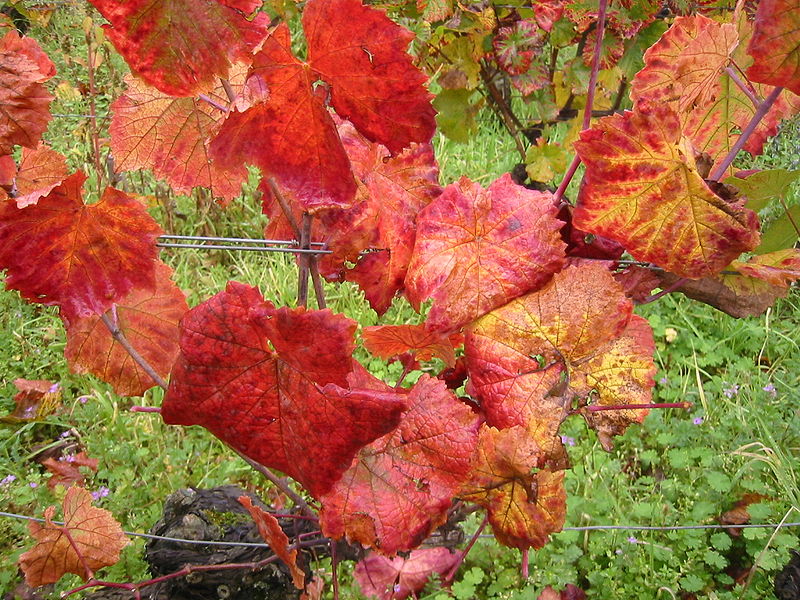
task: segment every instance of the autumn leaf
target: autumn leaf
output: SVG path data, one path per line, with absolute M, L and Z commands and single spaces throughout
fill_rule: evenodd
M 163 232 L 142 205 L 122 192 L 108 187 L 97 204 L 85 205 L 82 198 L 82 186 L 87 177 L 80 171 L 69 177 L 36 205 L 20 209 L 13 202 L 0 203 L 0 267 L 7 269 L 6 287 L 20 291 L 22 296 L 34 302 L 60 306 L 62 314 L 67 320 L 103 313 L 135 287 L 153 288 L 156 254 L 155 240 Z
M 244 111 L 235 110 L 230 113 L 210 146 L 211 155 L 222 168 L 233 168 L 244 162 L 260 167 L 267 176 L 273 176 L 283 188 L 289 190 L 301 209 L 312 213 L 323 209 L 348 208 L 352 205 L 356 187 L 347 158 L 336 130 L 336 126 L 323 102 L 315 92 L 313 86 L 317 78 L 308 65 L 292 55 L 289 28 L 281 23 L 266 40 L 260 52 L 254 56 L 248 80 L 249 85 L 259 82 L 269 90 L 268 96 Z
M 468 391 L 480 401 L 490 425 L 503 428 L 519 425 L 554 436 L 571 408 L 573 400 L 593 397 L 598 404 L 642 404 L 650 401 L 654 373 L 652 333 L 643 318 L 632 316 L 632 304 L 605 266 L 589 263 L 569 267 L 554 276 L 550 283 L 541 290 L 519 298 L 481 318 L 467 332 L 465 347 L 470 382 Z M 647 413 L 641 409 L 597 412 L 586 420 L 597 429 L 604 447 L 610 448 L 610 436 L 619 433 L 623 423 L 640 422 Z
M 519 549 L 540 548 L 546 544 L 550 534 L 562 530 L 566 514 L 566 494 L 563 484 L 564 472 L 541 469 L 547 454 L 525 427 L 518 426 L 500 430 L 487 426 L 482 426 L 471 475 L 459 495 L 463 500 L 476 503 L 487 509 L 489 520 L 496 539 L 501 544 Z
M 731 150 L 738 136 L 755 114 L 756 107 L 748 96 L 727 74 L 726 68 L 733 60 L 739 68 L 746 68 L 751 59 L 742 51 L 752 27 L 748 21 L 742 19 L 738 27 L 732 23 L 723 23 L 699 15 L 690 17 L 679 17 L 658 42 L 645 52 L 645 66 L 632 81 L 631 96 L 638 106 L 641 102 L 666 103 L 678 116 L 683 134 L 691 140 L 697 152 L 707 152 L 716 164 Z M 797 111 L 797 99 L 792 100 L 788 94 L 782 94 L 760 121 L 743 148 L 754 155 L 760 154 L 766 139 L 775 134 L 779 121 Z M 756 95 L 767 96 L 767 87 L 756 84 L 753 89 Z
M 380 600 L 402 600 L 421 591 L 434 574 L 445 575 L 457 562 L 459 555 L 442 546 L 412 550 L 407 557 L 399 556 L 391 558 L 375 553 L 371 553 L 356 564 L 353 575 L 362 593 L 366 596 Z
M 159 262 L 156 267 L 156 284 L 154 289 L 134 289 L 117 303 L 111 314 L 119 329 L 131 345 L 160 376 L 166 378 L 178 353 L 178 322 L 188 310 L 184 293 L 171 281 L 172 271 L 167 265 Z M 67 324 L 67 344 L 63 352 L 73 372 L 82 373 L 88 372 L 111 384 L 117 394 L 124 396 L 141 396 L 156 383 L 118 342 L 98 315 L 79 318 Z
M 406 295 L 417 311 L 426 298 L 434 298 L 426 326 L 432 331 L 443 332 L 454 331 L 493 309 L 526 292 L 539 288 L 564 264 L 564 246 L 557 233 L 563 224 L 555 218 L 556 208 L 549 194 L 528 190 L 513 183 L 508 174 L 495 181 L 487 190 L 465 178 L 445 188 L 443 193 L 420 213 L 417 224 L 417 240 L 406 280 Z
M 45 417 L 55 412 L 61 404 L 61 388 L 59 384 L 48 380 L 30 380 L 19 378 L 14 380 L 14 385 L 19 392 L 13 398 L 15 405 L 14 409 L 10 414 L 0 417 L 0 423 L 21 423 L 41 420 Z
M 746 261 L 733 261 L 729 269 L 737 272 L 718 275 L 712 278 L 705 278 L 695 281 L 679 281 L 676 276 L 666 273 L 660 274 L 661 288 L 668 288 L 692 298 L 710 305 L 734 317 L 741 318 L 761 315 L 780 298 L 786 297 L 789 292 L 789 283 L 800 278 L 800 251 L 791 248 L 754 256 Z
M 346 470 L 358 449 L 395 428 L 405 407 L 404 395 L 357 371 L 353 359 L 355 322 L 329 311 L 275 308 L 254 288 L 230 281 L 226 290 L 188 312 L 181 322 L 180 353 L 171 375 L 170 385 L 160 413 L 167 424 L 202 425 L 228 444 L 259 463 L 280 470 L 296 479 L 317 497 L 327 492 Z
M 403 416 L 397 429 L 360 450 L 350 467 L 329 493 L 322 497 L 321 525 L 324 534 L 336 539 L 346 536 L 349 541 L 371 547 L 386 555 L 417 547 L 433 530 L 444 522 L 453 496 L 466 477 L 477 439 L 478 419 L 468 406 L 458 401 L 444 383 L 423 375 L 409 393 L 409 410 Z
M 796 0 L 764 0 L 758 4 L 755 22 L 755 29 L 747 50 L 755 61 L 746 72 L 751 80 L 776 86 L 786 87 L 796 94 L 800 94 L 800 2 Z
M 304 590 L 305 573 L 297 566 L 297 548 L 289 550 L 289 539 L 274 516 L 261 508 L 253 504 L 251 498 L 247 496 L 242 496 L 237 499 L 248 511 L 256 524 L 260 535 L 269 545 L 272 550 L 289 568 L 293 583 L 297 589 Z
M 0 154 L 10 154 L 16 144 L 32 149 L 37 147 L 50 119 L 49 105 L 53 98 L 42 83 L 53 75 L 41 72 L 44 64 L 40 58 L 31 54 L 30 48 L 20 48 L 8 41 L 9 36 L 19 39 L 16 32 L 9 32 L 0 42 L 0 111 Z
M 428 361 L 435 357 L 445 362 L 448 367 L 455 367 L 455 349 L 448 336 L 429 332 L 424 325 L 387 325 L 367 327 L 362 331 L 362 338 L 366 349 L 379 358 L 387 359 L 411 351 L 419 361 Z
M 42 143 L 34 150 L 23 148 L 19 167 L 15 171 L 12 185 L 15 192 L 13 198 L 20 209 L 32 204 L 36 204 L 40 198 L 46 196 L 66 179 L 69 175 L 65 157 Z M 0 200 L 10 198 L 8 194 L 0 190 Z
M 50 506 L 44 511 L 45 523 L 29 522 L 29 530 L 37 541 L 35 546 L 20 556 L 19 563 L 29 586 L 36 587 L 57 582 L 65 573 L 73 573 L 86 580 L 93 576 L 95 571 L 103 567 L 115 564 L 119 559 L 119 552 L 129 543 L 119 524 L 108 511 L 91 506 L 91 496 L 89 491 L 74 485 L 66 492 L 63 502 L 64 525 L 57 525 L 52 522 L 56 507 Z
M 111 146 L 118 170 L 127 171 L 144 168 L 151 169 L 156 176 L 167 180 L 175 192 L 187 194 L 196 186 L 209 188 L 215 196 L 229 201 L 239 194 L 247 173 L 243 163 L 223 169 L 211 158 L 208 147 L 209 139 L 215 135 L 224 119 L 224 112 L 197 98 L 174 98 L 149 86 L 137 78 L 130 76 L 126 78 L 127 90 L 111 104 L 112 118 L 110 126 Z M 220 106 L 228 106 L 228 100 L 222 85 L 218 84 L 205 95 Z M 231 85 L 234 90 L 242 88 L 245 71 L 242 65 L 236 64 L 231 74 Z
M 30 37 L 20 35 L 17 31 L 12 29 L 6 33 L 0 41 L 0 52 L 15 52 L 29 59 L 35 65 L 39 72 L 40 81 L 44 82 L 49 80 L 56 75 L 56 68 L 54 64 L 36 40 Z
M 124 2 L 113 0 L 90 0 L 93 5 L 111 24 L 104 26 L 105 33 L 135 73 L 149 84 L 171 96 L 191 96 L 213 87 L 218 77 L 226 78 L 233 63 L 239 59 L 246 59 L 266 35 L 269 22 L 268 15 L 259 11 L 251 21 L 246 17 L 261 5 L 261 1 L 233 2 L 226 0 L 165 0 L 155 3 L 148 0 L 131 0 Z
M 712 192 L 697 171 L 691 146 L 681 134 L 678 117 L 667 105 L 640 103 L 635 111 L 603 118 L 592 128 L 583 132 L 575 147 L 586 167 L 586 175 L 573 216 L 576 227 L 618 241 L 638 260 L 649 261 L 684 277 L 697 278 L 719 272 L 741 253 L 755 248 L 759 241 L 758 218 L 752 211 L 725 201 Z
M 415 34 L 391 21 L 382 11 L 364 5 L 358 0 L 310 0 L 303 13 L 303 25 L 308 45 L 308 61 L 311 69 L 331 86 L 331 103 L 337 114 L 349 120 L 367 138 L 388 148 L 394 156 L 413 142 L 429 143 L 435 130 L 435 112 L 431 105 L 431 95 L 425 87 L 428 78 L 415 66 L 406 50 Z
M 48 488 L 53 490 L 60 485 L 69 489 L 72 485 L 82 486 L 85 482 L 84 474 L 80 471 L 80 467 L 85 467 L 96 472 L 98 468 L 98 460 L 89 457 L 83 452 L 79 452 L 74 454 L 60 456 L 58 459 L 49 457 L 40 462 L 52 475 L 47 482 Z

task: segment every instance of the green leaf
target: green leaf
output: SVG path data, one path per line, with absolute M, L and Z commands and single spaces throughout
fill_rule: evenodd
M 710 486 L 716 491 L 722 493 L 730 491 L 731 487 L 731 479 L 725 474 L 718 471 L 712 471 L 706 474 L 706 478 Z
M 726 533 L 719 532 L 711 535 L 710 539 L 712 546 L 718 550 L 723 552 L 727 550 L 731 547 L 732 543 L 730 535 Z
M 688 592 L 697 592 L 704 588 L 704 581 L 699 577 L 693 574 L 690 574 L 683 577 L 679 580 L 682 588 L 683 589 Z
M 644 67 L 644 52 L 657 41 L 668 28 L 666 23 L 663 19 L 658 19 L 643 29 L 635 36 L 626 43 L 626 48 L 624 53 L 617 65 L 625 76 L 628 81 L 632 80 L 635 75 Z
M 780 217 L 771 223 L 762 234 L 761 244 L 753 251 L 757 254 L 763 254 L 791 247 L 798 241 L 798 234 L 794 224 L 800 226 L 800 206 L 793 206 Z
M 433 106 L 437 111 L 436 120 L 439 127 L 446 136 L 455 141 L 464 143 L 468 141 L 477 128 L 475 117 L 479 109 L 479 103 L 471 104 L 470 99 L 473 94 L 473 90 L 461 89 L 445 89 L 437 95 L 433 102 Z
M 746 207 L 754 211 L 758 211 L 764 208 L 772 199 L 785 197 L 792 183 L 800 177 L 800 171 L 793 171 L 785 169 L 773 169 L 757 172 L 745 178 L 732 176 L 725 179 L 724 184 L 735 186 L 747 199 Z

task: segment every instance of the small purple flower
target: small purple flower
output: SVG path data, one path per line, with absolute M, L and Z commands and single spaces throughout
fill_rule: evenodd
M 10 474 L 1 480 L 0 481 L 0 486 L 4 486 L 9 484 L 16 480 L 16 476 L 12 474 Z
M 668 380 L 666 376 L 665 376 L 659 379 L 659 384 L 664 385 L 668 384 Z
M 616 549 L 615 552 L 618 556 L 619 555 L 623 554 L 623 551 L 620 549 Z
M 62 455 L 59 459 L 59 461 L 64 462 L 71 463 L 75 462 L 76 458 L 75 455 L 68 454 L 66 455 Z
M 704 421 L 703 417 L 695 417 L 692 422 L 693 422 L 694 425 L 701 425 Z
M 733 384 L 729 386 L 731 387 L 723 388 L 723 393 L 726 397 L 730 399 L 737 395 L 739 391 L 740 387 L 738 384 Z
M 38 486 L 39 485 L 35 482 L 30 482 L 29 485 L 32 488 L 37 488 Z
M 86 404 L 89 398 L 89 396 L 83 395 L 85 396 L 81 396 L 77 399 L 83 404 Z
M 631 536 L 627 538 L 627 541 L 632 544 L 636 544 L 640 541 L 636 538 L 632 536 Z
M 108 496 L 111 490 L 105 486 L 101 486 L 97 491 L 91 493 L 92 497 L 95 501 L 102 497 Z
M 570 446 L 575 446 L 575 439 L 571 437 L 563 435 L 561 435 L 561 440 L 563 444 Z
M 70 437 L 71 433 L 70 430 L 65 430 L 67 431 L 62 432 L 59 437 L 63 439 L 64 438 Z
M 770 394 L 774 397 L 777 395 L 777 391 L 773 383 L 769 383 L 762 388 L 765 392 L 766 392 Z

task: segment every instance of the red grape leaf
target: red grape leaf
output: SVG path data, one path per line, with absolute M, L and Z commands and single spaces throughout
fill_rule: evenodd
M 156 238 L 163 232 L 140 203 L 118 190 L 108 187 L 97 204 L 85 205 L 82 198 L 82 186 L 86 177 L 81 171 L 69 177 L 36 205 L 20 209 L 12 202 L 0 203 L 0 266 L 7 269 L 6 285 L 31 301 L 60 306 L 62 315 L 69 320 L 105 312 L 134 287 L 153 288 L 156 259 Z
M 635 111 L 603 118 L 592 128 L 583 132 L 574 146 L 586 167 L 586 173 L 574 214 L 575 226 L 620 242 L 636 259 L 654 262 L 669 271 L 690 278 L 697 278 L 719 272 L 741 253 L 755 248 L 759 243 L 758 219 L 755 213 L 736 204 L 726 202 L 711 191 L 697 170 L 690 144 L 681 134 L 678 116 L 668 105 L 641 103 Z
M 28 37 L 21 37 L 16 30 L 10 30 L 0 41 L 0 52 L 15 52 L 24 56 L 37 66 L 40 76 L 40 81 L 44 82 L 50 79 L 56 75 L 56 67 L 35 39 Z
M 255 55 L 248 80 L 250 88 L 260 81 L 268 90 L 268 99 L 260 101 L 244 111 L 236 110 L 230 113 L 210 147 L 212 157 L 223 167 L 233 167 L 245 162 L 263 168 L 265 175 L 275 177 L 277 181 L 298 203 L 302 210 L 313 212 L 326 209 L 351 207 L 356 189 L 349 162 L 339 139 L 335 124 L 322 101 L 313 90 L 317 77 L 306 63 L 300 61 L 292 55 L 290 34 L 287 25 L 281 23 L 265 41 L 260 52 Z
M 665 102 L 678 114 L 684 135 L 690 138 L 696 150 L 710 154 L 716 164 L 733 148 L 738 136 L 755 114 L 756 109 L 752 101 L 726 73 L 725 69 L 733 59 L 740 68 L 746 68 L 751 58 L 743 53 L 743 45 L 750 33 L 751 25 L 744 19 L 738 27 L 730 23 L 721 23 L 699 15 L 691 17 L 679 17 L 658 42 L 645 53 L 645 66 L 633 79 L 631 95 L 636 102 Z M 743 148 L 754 155 L 761 153 L 765 140 L 776 133 L 779 121 L 796 111 L 789 94 L 783 94 L 770 109 Z M 755 85 L 755 91 L 762 96 L 769 92 L 765 86 Z
M 289 539 L 274 516 L 261 508 L 253 504 L 251 498 L 247 496 L 242 496 L 237 499 L 248 511 L 256 524 L 260 535 L 269 545 L 272 550 L 289 568 L 293 583 L 297 589 L 304 590 L 305 573 L 297 566 L 297 548 L 289 550 Z
M 172 270 L 165 264 L 157 263 L 155 289 L 136 288 L 119 301 L 114 312 L 118 327 L 132 346 L 162 377 L 166 378 L 178 353 L 178 322 L 188 310 L 184 294 L 171 280 Z M 125 396 L 141 396 L 156 383 L 151 378 L 113 337 L 98 315 L 73 320 L 67 324 L 67 342 L 64 354 L 73 372 L 81 373 L 88 372 L 111 384 L 117 394 Z
M 328 310 L 276 309 L 254 288 L 230 281 L 226 290 L 188 312 L 181 322 L 181 351 L 172 372 L 169 388 L 160 414 L 168 424 L 202 425 L 228 444 L 254 460 L 292 476 L 317 497 L 325 493 L 341 477 L 358 449 L 395 428 L 405 407 L 404 394 L 388 390 L 373 389 L 354 369 L 352 336 L 357 324 Z
M 89 0 L 111 24 L 104 26 L 106 34 L 134 72 L 148 83 L 166 94 L 174 96 L 190 96 L 214 86 L 217 77 L 226 78 L 232 63 L 241 58 L 247 58 L 267 33 L 269 19 L 265 13 L 257 13 L 250 21 L 242 11 L 249 12 L 260 6 L 261 2 L 233 3 L 223 0 L 165 0 L 155 3 L 150 0 Z
M 431 104 L 431 95 L 424 86 L 428 78 L 416 68 L 406 49 L 415 35 L 393 22 L 381 11 L 363 4 L 358 0 L 312 0 L 307 3 L 303 16 L 303 24 L 308 44 L 308 60 L 312 69 L 331 86 L 331 103 L 338 114 L 352 122 L 361 133 L 371 140 L 383 144 L 395 155 L 413 142 L 429 142 L 435 130 L 435 112 Z
M 800 94 L 800 2 L 796 0 L 762 0 L 758 5 L 756 16 L 754 34 L 750 41 L 747 51 L 753 56 L 754 62 L 746 72 L 751 80 L 776 86 L 786 87 L 796 94 Z
M 362 335 L 365 348 L 375 356 L 386 359 L 411 351 L 419 361 L 428 361 L 435 357 L 445 362 L 448 367 L 455 367 L 455 349 L 448 336 L 429 332 L 424 325 L 387 325 L 368 327 L 364 328 Z
M 13 381 L 15 386 L 19 391 L 14 397 L 15 408 L 10 414 L 0 418 L 0 422 L 7 423 L 15 423 L 37 421 L 55 412 L 61 404 L 61 389 L 59 384 L 46 380 L 30 380 L 19 378 Z
M 51 117 L 49 108 L 52 97 L 43 84 L 52 75 L 42 74 L 40 62 L 23 49 L 11 49 L 7 48 L 0 48 L 0 154 L 10 154 L 16 144 L 31 148 L 36 148 Z M 16 32 L 10 32 L 5 36 L 15 36 Z M 5 41 L 2 45 L 9 46 Z
M 558 234 L 563 224 L 555 218 L 556 210 L 550 194 L 525 189 L 512 181 L 508 174 L 493 183 L 487 190 L 465 178 L 447 187 L 442 194 L 420 213 L 417 224 L 417 240 L 406 280 L 406 294 L 417 311 L 425 299 L 433 297 L 433 304 L 426 324 L 431 331 L 445 332 L 455 330 L 495 308 L 524 293 L 541 287 L 564 263 L 564 245 Z
M 110 127 L 111 145 L 118 170 L 126 171 L 144 168 L 151 169 L 157 177 L 166 179 L 176 192 L 189 194 L 195 186 L 209 187 L 214 195 L 229 201 L 239 194 L 242 182 L 248 177 L 244 164 L 234 165 L 227 169 L 220 168 L 209 155 L 208 141 L 217 131 L 226 114 L 206 102 L 193 98 L 176 98 L 166 95 L 136 78 L 129 75 L 126 79 L 127 89 L 111 106 L 112 118 Z M 222 85 L 218 84 L 207 96 L 222 106 L 227 106 L 228 100 Z M 243 68 L 237 63 L 231 82 L 234 89 L 241 88 L 244 74 Z
M 398 428 L 362 449 L 347 472 L 322 499 L 321 524 L 324 534 L 336 539 L 346 535 L 349 541 L 368 546 L 388 555 L 415 548 L 437 527 L 443 523 L 455 493 L 466 477 L 477 439 L 479 420 L 468 406 L 458 401 L 442 382 L 424 375 L 409 392 L 410 410 L 403 415 Z
M 86 467 L 96 472 L 98 468 L 98 460 L 90 458 L 83 452 L 72 455 L 62 455 L 57 459 L 49 457 L 41 461 L 41 464 L 52 474 L 47 483 L 49 489 L 53 490 L 59 485 L 68 488 L 74 485 L 82 486 L 85 481 L 84 475 L 79 469 L 79 467 Z
M 68 175 L 68 170 L 65 157 L 59 153 L 41 144 L 34 150 L 23 148 L 21 162 L 15 173 L 13 185 L 16 191 L 14 199 L 20 209 L 32 204 L 36 204 L 41 197 L 46 196 L 56 187 L 61 184 Z M 0 190 L 0 195 L 4 200 L 9 196 Z
M 477 503 L 487 509 L 490 523 L 497 541 L 504 545 L 521 549 L 544 547 L 551 533 L 560 531 L 564 524 L 566 513 L 566 493 L 563 485 L 564 471 L 555 472 L 541 468 L 545 461 L 546 454 L 526 428 L 520 426 L 499 430 L 485 425 L 481 430 L 471 477 L 458 495 L 464 500 Z
M 389 558 L 373 552 L 356 564 L 353 575 L 364 595 L 381 600 L 402 600 L 421 591 L 434 573 L 445 575 L 458 561 L 459 555 L 442 546 L 412 550 L 407 557 L 398 556 Z
M 12 155 L 8 154 L 0 157 L 0 186 L 7 189 L 0 191 L 0 193 L 9 189 L 14 185 L 14 181 L 17 173 L 17 165 Z
M 91 506 L 91 496 L 89 491 L 74 485 L 67 491 L 63 501 L 64 525 L 59 527 L 52 522 L 56 506 L 49 506 L 44 512 L 45 524 L 29 522 L 29 531 L 37 541 L 35 546 L 20 556 L 19 563 L 28 584 L 33 587 L 54 583 L 67 573 L 73 573 L 87 580 L 97 569 L 115 564 L 119 559 L 119 552 L 129 543 L 119 524 L 108 511 Z M 87 574 L 86 567 L 93 572 Z
M 556 275 L 544 289 L 517 299 L 481 318 L 468 330 L 465 347 L 471 394 L 480 400 L 489 424 L 503 428 L 519 424 L 553 436 L 572 407 L 572 400 L 597 393 L 599 404 L 648 403 L 653 385 L 652 334 L 645 331 L 646 324 L 637 319 L 630 330 L 632 305 L 607 269 L 602 265 L 587 263 L 569 267 Z M 647 411 L 615 411 L 614 416 L 629 421 L 641 421 Z M 601 440 L 606 447 L 610 444 L 604 430 L 600 430 Z M 595 419 L 589 424 L 605 426 L 605 421 Z
M 649 297 L 654 289 L 660 286 L 660 279 L 657 273 L 652 269 L 636 265 L 633 265 L 623 270 L 614 273 L 615 280 L 621 285 L 624 290 L 626 295 L 636 304 L 641 304 Z
M 369 246 L 385 250 L 360 257 L 354 268 L 346 271 L 345 278 L 359 284 L 373 309 L 381 315 L 389 308 L 394 297 L 403 287 L 414 246 L 418 213 L 442 192 L 438 182 L 438 169 L 431 144 L 413 144 L 395 157 L 391 157 L 385 147 L 369 142 L 345 121 L 339 127 L 340 136 L 357 177 L 363 182 L 367 195 L 364 207 L 356 206 L 353 210 L 360 210 L 372 236 L 360 250 Z M 331 246 L 335 248 L 340 240 L 331 240 Z M 374 212 L 376 216 L 370 220 L 365 219 Z M 340 231 L 338 238 L 347 237 Z

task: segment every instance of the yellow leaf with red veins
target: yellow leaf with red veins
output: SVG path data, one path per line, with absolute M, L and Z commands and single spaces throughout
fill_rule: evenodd
M 641 102 L 635 111 L 603 118 L 592 128 L 583 132 L 575 147 L 586 167 L 586 174 L 573 217 L 576 226 L 592 233 L 610 238 L 620 243 L 638 260 L 653 262 L 669 271 L 688 278 L 698 278 L 719 272 L 743 252 L 754 249 L 759 244 L 758 219 L 754 212 L 720 198 L 708 187 L 697 169 L 691 144 L 682 135 L 678 115 L 667 105 Z
M 93 576 L 95 571 L 103 567 L 115 564 L 119 559 L 119 552 L 129 543 L 120 526 L 109 511 L 91 506 L 92 496 L 87 490 L 74 485 L 67 490 L 63 502 L 63 525 L 54 525 L 55 505 L 45 509 L 45 523 L 29 522 L 29 531 L 38 540 L 34 547 L 20 556 L 19 563 L 29 586 L 36 587 L 57 582 L 65 573 L 73 573 L 86 580 Z
M 778 86 L 786 87 L 800 95 L 800 0 L 762 0 L 758 5 L 755 23 L 755 30 L 747 51 L 754 57 L 754 64 L 748 69 L 747 74 L 752 80 Z
M 521 297 L 481 318 L 467 333 L 465 346 L 470 384 L 469 391 L 479 399 L 490 425 L 501 427 L 520 425 L 537 430 L 542 436 L 555 435 L 576 399 L 590 399 L 592 403 L 607 405 L 641 404 L 650 402 L 654 371 L 652 334 L 644 319 L 632 318 L 632 303 L 607 269 L 599 264 L 583 263 L 566 269 L 555 275 L 550 283 L 538 292 Z M 610 447 L 609 435 L 619 434 L 629 422 L 640 422 L 647 411 L 621 409 L 587 417 L 590 425 L 597 428 L 604 446 Z
M 500 430 L 483 425 L 480 431 L 477 450 L 470 479 L 464 486 L 459 496 L 464 500 L 477 503 L 487 509 L 489 520 L 496 538 L 501 544 L 521 549 L 544 547 L 551 533 L 560 531 L 564 524 L 566 511 L 566 493 L 563 485 L 564 471 L 538 470 L 545 461 L 546 454 L 526 428 L 518 426 Z

